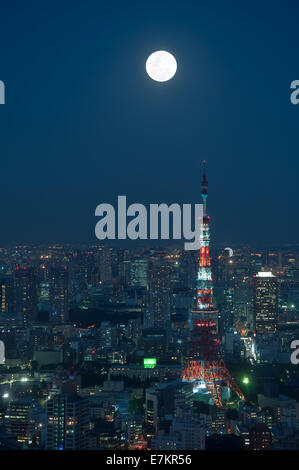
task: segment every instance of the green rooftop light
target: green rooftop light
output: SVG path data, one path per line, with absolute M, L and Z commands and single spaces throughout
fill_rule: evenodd
M 249 383 L 249 378 L 248 377 L 244 377 L 242 380 L 242 383 L 247 384 Z
M 143 362 L 144 368 L 155 368 L 157 363 L 157 362 L 156 358 L 144 358 Z

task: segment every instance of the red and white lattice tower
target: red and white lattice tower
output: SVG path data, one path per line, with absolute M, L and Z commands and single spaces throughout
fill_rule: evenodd
M 203 166 L 202 194 L 203 202 L 203 216 L 200 239 L 200 246 L 196 293 L 196 300 L 194 308 L 190 312 L 189 320 L 191 332 L 191 341 L 189 353 L 182 376 L 183 381 L 194 382 L 194 387 L 205 388 L 211 395 L 216 406 L 222 406 L 222 388 L 224 384 L 234 390 L 241 399 L 245 399 L 225 365 L 222 355 L 221 347 L 218 332 L 218 310 L 215 308 L 213 295 L 213 284 L 210 255 L 210 218 L 207 214 L 207 205 L 208 185 L 205 170 L 205 160 Z

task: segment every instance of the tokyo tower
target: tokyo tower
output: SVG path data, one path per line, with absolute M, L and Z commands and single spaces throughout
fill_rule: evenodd
M 203 163 L 203 176 L 201 190 L 203 202 L 203 216 L 201 229 L 200 242 L 199 261 L 197 279 L 195 307 L 190 311 L 189 322 L 191 333 L 191 342 L 188 356 L 182 376 L 182 381 L 194 382 L 194 388 L 204 388 L 210 393 L 214 403 L 218 407 L 222 407 L 222 396 L 223 384 L 236 392 L 241 399 L 245 400 L 244 396 L 234 381 L 225 365 L 221 349 L 220 340 L 218 334 L 218 315 L 219 313 L 214 304 L 213 284 L 210 255 L 210 218 L 207 214 L 207 207 L 208 185 L 205 169 L 205 160 Z

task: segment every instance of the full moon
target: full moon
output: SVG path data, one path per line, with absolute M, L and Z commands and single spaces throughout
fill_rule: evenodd
M 167 51 L 156 51 L 149 56 L 146 62 L 146 70 L 149 76 L 154 80 L 160 82 L 164 82 L 169 80 L 175 75 L 177 68 L 177 63 L 175 57 Z

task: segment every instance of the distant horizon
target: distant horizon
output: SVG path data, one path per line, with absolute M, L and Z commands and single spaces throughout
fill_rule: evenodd
M 155 240 L 147 242 L 143 240 L 137 241 L 121 241 L 117 240 L 113 241 L 109 240 L 109 241 L 91 243 L 85 242 L 60 242 L 56 241 L 44 242 L 22 242 L 6 244 L 0 244 L 0 249 L 20 247 L 21 248 L 28 247 L 45 248 L 54 247 L 52 248 L 67 247 L 73 248 L 80 247 L 85 247 L 94 248 L 104 246 L 111 248 L 138 249 L 167 249 L 165 248 L 174 249 L 178 249 L 184 251 L 183 242 L 167 240 L 163 241 Z M 247 248 L 269 250 L 273 250 L 281 248 L 299 248 L 299 243 L 282 243 L 268 244 L 260 242 L 248 243 L 219 242 L 215 243 L 211 242 L 211 250 L 216 249 L 223 249 L 232 247 L 235 248 Z M 190 250 L 195 252 L 199 250 Z

